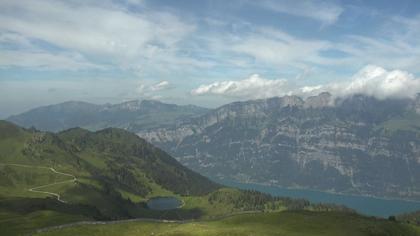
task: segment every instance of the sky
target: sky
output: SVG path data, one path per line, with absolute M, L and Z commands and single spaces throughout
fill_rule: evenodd
M 286 95 L 311 96 L 324 91 L 330 92 L 335 96 L 349 96 L 360 93 L 383 99 L 391 97 L 414 98 L 420 90 L 420 0 L 323 1 L 309 0 L 290 1 L 282 0 L 98 0 L 0 0 L 0 119 L 38 106 L 76 100 L 97 103 L 115 103 L 138 99 L 154 99 L 176 104 L 192 104 L 208 107 L 215 107 L 229 102 Z

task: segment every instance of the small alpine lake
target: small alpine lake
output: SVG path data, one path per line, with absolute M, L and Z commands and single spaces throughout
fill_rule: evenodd
M 245 183 L 241 183 L 223 180 L 219 180 L 213 179 L 216 181 L 227 186 L 250 190 L 255 190 L 273 195 L 274 196 L 279 196 L 295 198 L 303 198 L 315 203 L 330 203 L 344 205 L 366 215 L 383 217 L 387 217 L 391 215 L 396 215 L 420 210 L 420 202 L 414 201 L 398 200 L 378 198 L 366 196 L 362 196 L 338 194 L 304 189 L 295 189 L 273 186 L 268 186 L 259 184 Z
M 150 209 L 157 210 L 161 210 L 161 211 L 165 210 L 169 210 L 176 209 L 182 206 L 182 201 L 175 197 L 170 196 L 167 196 L 163 197 L 156 197 L 152 198 L 147 201 L 147 205 Z

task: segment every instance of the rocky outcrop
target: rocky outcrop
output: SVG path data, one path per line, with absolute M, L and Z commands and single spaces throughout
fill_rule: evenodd
M 147 139 L 172 154 L 185 165 L 205 175 L 217 178 L 224 178 L 244 182 L 252 182 L 285 186 L 310 188 L 344 193 L 363 194 L 420 200 L 420 140 L 419 135 L 420 121 L 415 100 L 399 100 L 395 99 L 381 100 L 359 95 L 343 99 L 332 100 L 331 94 L 323 93 L 317 96 L 310 97 L 305 100 L 295 96 L 291 96 L 232 103 L 211 111 L 201 116 L 170 127 L 153 129 L 139 132 L 138 135 Z

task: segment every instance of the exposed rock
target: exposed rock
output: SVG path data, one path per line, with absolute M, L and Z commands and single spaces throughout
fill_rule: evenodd
M 221 107 L 196 118 L 174 126 L 139 132 L 138 135 L 144 137 L 173 155 L 185 165 L 208 176 L 239 181 L 246 181 L 295 187 L 302 187 L 346 193 L 394 197 L 420 200 L 420 141 L 418 131 L 420 127 L 420 116 L 414 115 L 416 101 L 391 99 L 379 100 L 359 95 L 331 102 L 331 94 L 323 93 L 317 96 L 311 97 L 304 102 L 299 97 L 291 96 L 232 103 Z

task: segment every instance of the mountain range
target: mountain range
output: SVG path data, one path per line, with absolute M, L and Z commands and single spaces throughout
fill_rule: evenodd
M 116 109 L 115 117 L 126 117 L 122 119 L 103 119 L 103 106 L 98 114 L 101 119 L 78 123 L 78 119 L 72 119 L 74 123 L 62 122 L 68 117 L 85 117 L 83 106 L 74 106 L 67 103 L 40 108 L 7 119 L 20 125 L 55 131 L 78 125 L 95 130 L 96 125 L 121 127 L 131 131 L 166 151 L 186 166 L 206 176 L 228 180 L 298 188 L 305 188 L 342 193 L 420 200 L 420 99 L 399 99 L 395 98 L 382 100 L 363 95 L 356 95 L 344 98 L 334 97 L 328 93 L 323 93 L 304 99 L 297 96 L 288 96 L 231 103 L 214 109 L 205 109 L 192 106 L 179 106 L 153 102 L 129 102 L 128 104 L 147 104 L 160 109 L 152 111 L 132 108 Z M 152 124 L 144 122 L 143 116 L 154 117 L 165 117 L 161 120 L 152 118 Z M 53 129 L 42 122 L 54 124 Z M 121 104 L 110 107 L 127 107 Z M 90 114 L 96 114 L 93 110 Z
M 160 127 L 167 124 L 173 124 L 185 119 L 205 113 L 208 109 L 201 107 L 190 105 L 181 106 L 173 104 L 167 104 L 152 100 L 134 100 L 116 104 L 109 104 L 99 105 L 85 102 L 75 101 L 66 102 L 59 104 L 40 107 L 18 115 L 9 117 L 8 120 L 27 128 L 34 127 L 40 130 L 56 132 L 76 127 L 85 128 L 91 130 L 98 130 L 111 127 L 125 129 L 133 132 L 148 128 Z
M 328 212 L 333 211 L 344 217 L 354 217 L 366 221 L 363 216 L 355 215 L 354 211 L 344 207 L 325 204 L 312 204 L 305 200 L 297 200 L 281 197 L 276 197 L 255 191 L 228 188 L 215 183 L 183 166 L 168 154 L 132 133 L 118 128 L 109 128 L 94 132 L 79 128 L 74 128 L 54 133 L 22 128 L 6 121 L 0 121 L 0 227 L 2 235 L 25 235 L 37 229 L 83 221 L 95 222 L 100 221 L 104 224 L 110 220 L 137 219 L 147 218 L 146 222 L 166 223 L 168 219 L 182 222 L 193 219 L 215 219 L 248 212 L 268 212 L 290 210 L 309 210 L 315 212 Z M 164 210 L 152 208 L 149 202 L 162 197 L 178 200 L 180 204 Z M 393 225 L 403 230 L 403 226 L 382 220 L 366 220 L 373 224 Z M 74 235 L 87 234 L 83 232 Z

